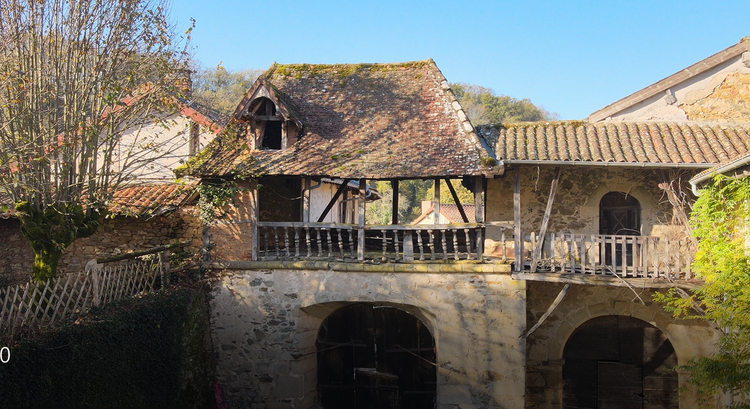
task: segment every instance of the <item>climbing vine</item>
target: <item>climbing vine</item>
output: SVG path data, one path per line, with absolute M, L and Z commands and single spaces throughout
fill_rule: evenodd
M 204 182 L 197 187 L 197 191 L 199 195 L 197 206 L 199 210 L 201 222 L 205 225 L 209 224 L 224 216 L 221 209 L 233 203 L 235 198 L 241 190 L 235 181 L 222 180 L 217 182 Z
M 700 241 L 693 268 L 698 277 L 704 280 L 705 284 L 691 295 L 680 296 L 679 291 L 673 289 L 655 296 L 656 300 L 665 303 L 665 308 L 676 316 L 708 320 L 717 324 L 723 331 L 717 346 L 718 352 L 709 357 L 694 359 L 681 368 L 689 374 L 689 380 L 707 401 L 715 395 L 729 393 L 735 397 L 726 407 L 734 409 L 750 408 L 750 301 L 750 255 L 746 243 L 750 233 L 746 227 L 750 218 L 750 178 L 735 179 L 719 176 L 703 189 L 694 205 L 690 218 L 693 235 Z M 696 308 L 703 311 L 702 315 L 695 313 Z

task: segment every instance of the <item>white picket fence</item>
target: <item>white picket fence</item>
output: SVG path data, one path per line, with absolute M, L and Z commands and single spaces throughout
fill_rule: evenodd
M 160 256 L 110 265 L 98 264 L 93 259 L 86 267 L 86 271 L 68 274 L 40 283 L 30 283 L 0 289 L 0 331 L 13 333 L 20 328 L 35 328 L 54 325 L 58 323 L 74 320 L 91 306 L 102 306 L 113 301 L 141 293 L 153 292 L 157 287 L 157 280 L 160 276 L 162 284 L 169 263 L 160 263 L 164 256 Z

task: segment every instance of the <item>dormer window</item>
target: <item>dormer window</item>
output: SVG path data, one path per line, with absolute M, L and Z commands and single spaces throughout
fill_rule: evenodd
M 277 150 L 282 149 L 282 141 L 283 137 L 282 132 L 283 117 L 277 114 L 276 106 L 269 98 L 262 97 L 254 100 L 250 108 L 251 116 L 254 122 L 255 133 L 258 138 L 258 144 L 261 148 Z

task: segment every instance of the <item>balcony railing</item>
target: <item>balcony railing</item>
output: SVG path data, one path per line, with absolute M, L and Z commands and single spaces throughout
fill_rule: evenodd
M 565 233 L 557 235 L 553 234 L 547 236 L 538 260 L 534 260 L 534 251 L 539 241 L 539 237 L 527 236 L 524 244 L 530 247 L 531 251 L 524 251 L 524 269 L 529 272 L 532 263 L 536 263 L 536 272 L 572 273 L 594 275 L 614 275 L 633 278 L 676 278 L 687 279 L 692 278 L 691 265 L 695 251 L 693 243 L 689 238 L 677 239 L 649 236 L 615 235 L 590 235 Z
M 258 256 L 260 260 L 309 259 L 353 261 L 373 261 L 388 262 L 482 260 L 484 224 L 416 225 L 369 225 L 364 228 L 364 241 L 360 237 L 357 225 L 331 223 L 280 222 L 258 222 Z

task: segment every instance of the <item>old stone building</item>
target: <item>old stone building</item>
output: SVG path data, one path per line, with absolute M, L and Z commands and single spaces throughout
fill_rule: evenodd
M 652 293 L 672 286 L 690 290 L 700 285 L 689 270 L 694 243 L 683 228 L 690 176 L 749 151 L 750 129 L 732 109 L 718 108 L 722 123 L 693 115 L 698 88 L 735 86 L 746 70 L 741 62 L 745 41 L 697 65 L 707 69 L 684 77 L 676 75 L 668 84 L 685 115 L 655 117 L 664 101 L 646 93 L 593 115 L 590 121 L 484 126 L 474 130 L 434 63 L 354 65 L 274 65 L 252 87 L 234 113 L 241 132 L 211 145 L 186 171 L 205 180 L 234 179 L 241 189 L 235 206 L 227 210 L 227 218 L 208 227 L 203 241 L 213 250 L 206 265 L 217 274 L 212 305 L 212 324 L 218 378 L 230 402 L 237 407 L 339 408 L 360 407 L 491 408 L 632 407 L 689 408 L 697 405 L 684 377 L 670 368 L 711 352 L 719 332 L 708 323 L 674 319 L 652 300 Z M 322 218 L 337 204 L 334 196 L 324 210 L 312 209 L 307 188 L 326 176 L 350 180 L 388 180 L 397 192 L 399 180 L 460 178 L 475 194 L 471 221 L 460 204 L 462 223 L 402 225 L 396 216 L 388 226 L 364 224 L 364 192 L 353 198 L 357 223 L 322 223 Z M 619 112 L 649 112 L 650 117 L 618 117 Z M 701 91 L 711 99 L 734 93 Z M 431 214 L 442 214 L 438 196 Z

